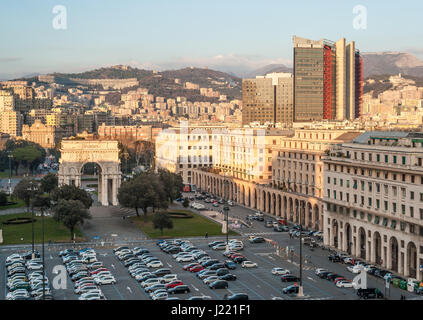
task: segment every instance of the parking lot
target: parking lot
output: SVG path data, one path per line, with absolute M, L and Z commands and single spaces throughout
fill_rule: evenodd
M 143 241 L 136 245 L 147 249 L 163 262 L 163 266 L 172 270 L 185 285 L 189 285 L 190 293 L 174 295 L 181 299 L 187 299 L 193 296 L 202 296 L 209 299 L 218 300 L 235 293 L 246 293 L 250 299 L 258 300 L 326 299 L 358 299 L 355 290 L 351 288 L 338 288 L 330 281 L 317 277 L 314 272 L 316 266 L 310 263 L 305 264 L 303 273 L 304 281 L 304 298 L 298 298 L 294 295 L 287 295 L 282 293 L 282 289 L 293 283 L 282 283 L 279 276 L 272 275 L 271 270 L 275 267 L 281 267 L 289 269 L 295 275 L 299 276 L 299 267 L 297 262 L 276 255 L 273 246 L 268 243 L 251 244 L 243 238 L 245 246 L 241 253 L 248 259 L 258 264 L 257 268 L 242 269 L 238 264 L 236 269 L 231 271 L 238 279 L 234 281 L 229 281 L 228 289 L 211 289 L 192 273 L 182 269 L 186 263 L 176 261 L 172 256 L 161 251 L 154 241 Z M 149 296 L 137 281 L 129 275 L 127 270 L 113 253 L 112 248 L 104 248 L 98 247 L 96 251 L 98 260 L 103 262 L 105 268 L 109 269 L 118 282 L 115 284 L 102 285 L 101 289 L 108 300 L 149 300 Z M 58 255 L 59 249 L 64 249 L 54 247 L 49 250 L 46 256 L 47 275 L 51 282 L 56 275 L 52 273 L 54 266 L 63 264 L 61 259 Z M 73 292 L 73 283 L 68 276 L 66 289 L 58 289 L 52 288 L 53 297 L 58 300 L 75 300 L 79 296 Z M 207 252 L 210 256 L 222 262 L 226 260 L 221 251 L 215 251 L 209 248 L 208 244 L 212 239 L 193 239 L 189 240 L 197 247 Z M 346 270 L 345 266 L 330 262 L 332 270 L 351 280 L 353 275 Z M 5 299 L 6 291 L 6 275 L 4 271 L 0 276 L 1 291 L 0 299 Z M 5 257 L 15 251 L 3 249 L 1 253 L 1 266 L 3 271 Z M 369 286 L 377 286 L 383 289 L 375 278 L 369 276 Z

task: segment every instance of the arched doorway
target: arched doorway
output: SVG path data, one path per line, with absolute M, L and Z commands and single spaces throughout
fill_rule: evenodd
M 410 277 L 415 278 L 416 278 L 417 264 L 417 250 L 415 245 L 413 242 L 409 242 L 407 246 L 407 253 L 408 259 L 407 264 L 409 268 L 408 273 Z
M 391 253 L 391 269 L 396 272 L 398 272 L 398 267 L 399 251 L 398 242 L 396 238 L 395 237 L 391 237 L 390 241 Z
M 360 258 L 366 260 L 366 235 L 365 230 L 361 227 L 359 230 L 359 242 L 360 254 Z
M 382 265 L 383 261 L 382 260 L 382 244 L 381 237 L 379 233 L 380 232 L 375 232 L 373 236 L 374 249 L 373 249 L 375 253 L 375 260 L 376 264 Z
M 346 223 L 345 226 L 345 235 L 346 239 L 347 251 L 348 254 L 352 254 L 352 242 L 351 227 L 349 223 Z
M 332 235 L 333 239 L 332 239 L 334 248 L 335 247 L 338 248 L 338 223 L 336 219 L 333 219 L 332 222 Z

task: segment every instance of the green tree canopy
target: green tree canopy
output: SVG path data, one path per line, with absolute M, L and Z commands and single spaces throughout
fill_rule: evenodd
M 159 177 L 164 189 L 167 198 L 171 203 L 176 199 L 180 197 L 181 197 L 181 192 L 183 188 L 183 180 L 181 175 L 173 173 L 165 169 L 159 169 L 158 172 Z
M 22 179 L 22 181 L 21 179 L 15 187 L 12 195 L 17 198 L 25 202 L 25 203 L 27 207 L 28 211 L 31 203 L 31 198 L 36 196 L 36 195 L 40 194 L 40 191 L 39 182 L 34 179 L 26 178 Z
M 65 200 L 78 200 L 83 203 L 83 204 L 87 209 L 91 207 L 93 200 L 88 192 L 74 185 L 62 185 L 62 186 L 55 188 L 52 193 L 52 199 L 57 202 L 62 199 Z
M 151 172 L 145 172 L 138 175 L 133 179 L 129 181 L 123 182 L 118 191 L 118 199 L 120 204 L 126 207 L 135 209 L 137 216 L 139 216 L 139 207 L 143 212 L 145 216 L 149 207 L 156 208 L 167 208 L 168 204 L 165 191 L 161 182 L 157 175 Z
M 55 174 L 51 173 L 49 173 L 41 179 L 40 183 L 42 191 L 50 194 L 58 185 L 58 178 Z
M 91 219 L 91 216 L 84 204 L 78 200 L 68 200 L 60 199 L 56 206 L 54 208 L 54 218 L 58 221 L 62 221 L 65 227 L 69 229 L 71 234 L 71 240 L 74 240 L 74 231 L 77 225 L 82 225 L 86 219 Z
M 173 228 L 173 222 L 169 216 L 166 212 L 160 212 L 162 211 L 155 213 L 153 219 L 153 224 L 155 229 L 160 229 L 162 236 L 163 234 L 163 230 L 164 228 L 171 229 Z

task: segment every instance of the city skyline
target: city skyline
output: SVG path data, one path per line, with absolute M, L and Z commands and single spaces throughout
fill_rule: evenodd
M 196 3 L 192 1 L 185 1 L 175 4 L 168 1 L 152 2 L 141 2 L 125 1 L 121 3 L 92 1 L 83 7 L 76 2 L 64 1 L 60 3 L 53 1 L 34 2 L 24 1 L 18 3 L 0 3 L 0 25 L 4 41 L 0 51 L 0 78 L 5 79 L 24 76 L 32 73 L 75 72 L 118 64 L 131 65 L 138 68 L 164 70 L 191 66 L 206 67 L 241 74 L 269 64 L 284 64 L 292 67 L 292 36 L 296 34 L 312 39 L 337 39 L 343 37 L 354 39 L 363 52 L 395 51 L 412 53 L 422 58 L 422 49 L 412 40 L 421 37 L 421 32 L 415 25 L 421 5 L 416 1 L 408 1 L 399 15 L 396 5 L 384 3 L 382 7 L 380 1 L 364 1 L 360 3 L 349 1 L 341 3 L 330 1 L 323 3 L 284 3 L 277 1 L 269 1 L 262 3 L 232 1 L 231 3 Z M 66 9 L 66 30 L 55 30 L 52 25 L 55 15 L 52 8 L 62 4 Z M 366 29 L 354 30 L 353 21 L 357 15 L 352 10 L 358 5 L 365 6 L 367 15 Z M 326 13 L 336 9 L 337 14 L 323 20 Z

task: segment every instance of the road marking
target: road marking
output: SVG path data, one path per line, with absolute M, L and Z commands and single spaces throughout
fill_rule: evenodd
M 132 295 L 132 291 L 130 287 L 128 286 L 127 285 L 127 289 Z
M 115 268 L 114 264 L 111 264 L 111 266 L 114 270 Z
M 172 268 L 172 265 L 169 263 L 166 264 L 171 268 Z
M 316 280 L 310 277 L 307 277 L 308 279 L 314 282 L 316 282 Z
M 100 253 L 100 255 L 104 257 L 108 255 L 108 253 Z
M 194 285 L 191 286 L 197 291 L 199 291 L 198 287 L 197 289 Z

